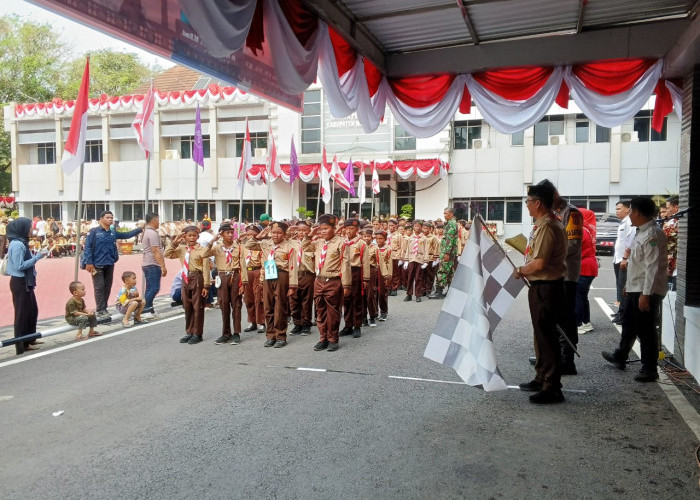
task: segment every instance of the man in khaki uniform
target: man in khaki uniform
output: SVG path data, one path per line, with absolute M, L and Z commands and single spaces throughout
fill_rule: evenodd
M 534 333 L 534 345 L 536 354 L 535 379 L 527 383 L 520 384 L 520 390 L 537 392 L 529 398 L 532 403 L 541 404 L 557 403 L 564 401 L 560 383 L 562 363 L 559 344 L 560 335 L 556 327 L 561 321 L 560 315 L 564 308 L 564 277 L 566 270 L 567 240 L 563 226 L 552 211 L 554 196 L 556 189 L 552 183 L 547 180 L 529 187 L 526 203 L 530 215 L 536 219 L 526 251 L 525 265 L 516 269 L 516 278 L 525 277 L 530 283 L 528 298 Z

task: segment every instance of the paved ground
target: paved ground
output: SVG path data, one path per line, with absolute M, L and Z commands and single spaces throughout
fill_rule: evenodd
M 0 440 L 0 498 L 517 498 L 698 498 L 698 468 L 693 454 L 699 440 L 658 385 L 633 382 L 634 369 L 620 372 L 600 359 L 600 349 L 612 347 L 619 335 L 598 306 L 593 305 L 595 331 L 582 337 L 578 376 L 565 378 L 567 403 L 546 408 L 528 404 L 527 395 L 515 389 L 491 394 L 459 384 L 458 379 L 454 372 L 421 357 L 439 309 L 437 301 L 402 303 L 402 294 L 390 301 L 390 321 L 364 333 L 362 339 L 342 339 L 338 353 L 312 352 L 316 337 L 293 337 L 285 349 L 264 349 L 262 335 L 245 333 L 239 346 L 214 346 L 221 322 L 218 309 L 206 312 L 205 342 L 194 347 L 177 343 L 184 321 L 178 316 L 80 343 L 67 342 L 52 350 L 0 360 L 0 413 L 5 429 Z M 527 358 L 533 351 L 524 293 L 498 329 L 499 363 L 509 385 L 532 378 Z M 612 270 L 604 267 L 590 295 L 612 300 Z M 689 425 L 700 426 L 697 412 L 691 408 Z

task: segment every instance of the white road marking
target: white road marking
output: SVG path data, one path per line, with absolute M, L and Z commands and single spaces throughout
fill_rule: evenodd
M 8 395 L 4 396 L 0 396 L 0 402 L 3 401 L 8 401 L 14 398 L 14 396 L 12 395 Z
M 686 424 L 700 441 L 700 415 L 697 411 L 688 401 L 682 393 L 662 370 L 659 379 L 657 382 L 666 396 L 673 405 Z M 595 297 L 596 301 L 603 311 L 607 314 L 611 315 L 613 311 L 601 297 Z M 639 358 L 640 356 L 640 347 L 637 340 L 632 348 Z M 622 330 L 619 325 L 614 325 L 620 334 Z
M 587 394 L 586 390 L 569 389 L 561 388 L 562 392 L 575 393 L 583 394 Z M 513 386 L 509 385 L 507 389 L 516 389 L 520 390 L 519 386 Z
M 70 344 L 16 359 L 14 359 L 0 363 L 0 368 L 24 362 L 82 346 L 95 342 L 104 340 L 151 326 L 160 324 L 174 320 L 183 318 L 184 314 L 179 315 L 148 323 L 118 330 L 112 333 L 104 334 L 98 337 L 94 337 L 81 341 L 76 341 Z
M 296 370 L 301 371 L 321 372 L 327 372 L 327 369 L 313 368 L 297 367 Z
M 388 378 L 404 380 L 418 381 L 429 382 L 440 383 L 460 385 L 466 385 L 466 382 L 453 381 L 449 381 L 432 379 L 418 378 L 413 377 L 395 376 L 388 376 Z

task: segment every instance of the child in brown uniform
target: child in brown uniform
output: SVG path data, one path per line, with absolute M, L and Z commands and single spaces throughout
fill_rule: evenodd
M 361 327 L 364 313 L 363 302 L 363 295 L 370 278 L 369 253 L 366 244 L 358 234 L 359 226 L 359 220 L 354 217 L 345 221 L 344 228 L 352 275 L 352 293 L 344 297 L 344 327 L 340 334 L 341 336 L 352 334 L 353 338 L 361 337 Z
M 427 267 L 426 260 L 427 255 L 426 240 L 421 231 L 422 227 L 422 221 L 416 220 L 413 224 L 413 230 L 415 234 L 408 240 L 405 258 L 408 263 L 407 293 L 403 301 L 411 301 L 414 293 L 416 297 L 416 302 L 421 302 L 421 297 L 425 295 L 423 274 L 423 270 Z
M 388 313 L 388 294 L 392 283 L 393 261 L 392 249 L 387 245 L 387 233 L 384 231 L 379 231 L 374 234 L 376 240 L 377 248 L 377 256 L 379 273 L 378 278 L 378 303 L 380 315 L 378 321 L 386 321 Z
M 179 258 L 182 265 L 181 275 L 182 279 L 182 297 L 183 307 L 185 311 L 186 335 L 180 339 L 180 343 L 196 344 L 202 341 L 204 318 L 204 310 L 211 279 L 210 268 L 210 260 L 205 257 L 205 249 L 197 243 L 199 232 L 197 226 L 186 226 L 183 231 L 170 242 L 165 250 L 165 257 L 172 259 Z M 185 245 L 179 245 L 184 239 Z
M 366 244 L 369 257 L 370 273 L 370 278 L 365 289 L 363 300 L 364 304 L 363 317 L 365 321 L 367 313 L 369 316 L 368 326 L 373 327 L 377 326 L 376 321 L 378 314 L 378 257 L 377 246 L 372 243 L 374 234 L 373 229 L 369 224 L 362 229 L 362 239 Z
M 289 314 L 289 298 L 296 293 L 298 282 L 298 270 L 296 249 L 285 237 L 288 228 L 287 224 L 280 222 L 273 222 L 255 238 L 246 241 L 245 247 L 250 250 L 261 250 L 264 269 L 263 298 L 265 309 L 267 340 L 263 346 L 279 348 L 286 346 L 287 321 Z M 269 233 L 270 238 L 266 239 Z
M 248 279 L 246 268 L 243 264 L 242 247 L 234 238 L 234 230 L 229 223 L 222 223 L 219 227 L 219 231 L 216 237 L 206 245 L 205 257 L 214 256 L 220 284 L 218 288 L 217 301 L 220 307 L 222 316 L 222 334 L 214 343 L 218 345 L 230 342 L 233 346 L 240 343 L 242 298 Z M 231 317 L 233 317 L 233 335 L 231 331 Z
M 259 250 L 250 250 L 244 247 L 243 251 L 244 263 L 248 276 L 248 282 L 245 288 L 243 299 L 246 307 L 249 324 L 244 330 L 244 332 L 253 332 L 264 333 L 266 329 L 265 326 L 265 317 L 263 299 L 261 270 L 262 266 L 261 253 Z M 257 225 L 249 225 L 246 229 L 246 234 L 242 241 L 244 243 L 249 240 L 255 238 L 263 230 L 261 226 Z
M 314 254 L 313 250 L 304 252 L 302 248 L 302 242 L 308 235 L 311 229 L 310 224 L 304 221 L 299 221 L 296 226 L 296 231 L 295 240 L 292 241 L 297 251 L 298 277 L 299 282 L 296 294 L 290 298 L 291 315 L 295 326 L 290 332 L 292 335 L 301 334 L 302 336 L 309 335 L 312 322 L 312 315 L 315 273 Z

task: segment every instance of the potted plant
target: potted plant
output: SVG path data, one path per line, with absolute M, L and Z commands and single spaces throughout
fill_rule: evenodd
M 122 255 L 129 255 L 133 254 L 134 239 L 133 237 L 128 239 L 117 239 L 117 246 L 119 250 Z M 122 233 L 126 233 L 132 231 L 127 227 L 118 227 L 115 231 Z

